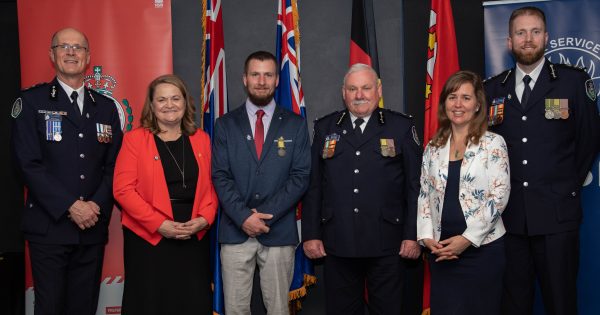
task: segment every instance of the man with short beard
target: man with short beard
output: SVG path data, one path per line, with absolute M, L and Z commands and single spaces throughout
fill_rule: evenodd
M 489 123 L 491 130 L 503 136 L 508 145 L 512 185 L 509 202 L 502 216 L 507 232 L 505 241 L 507 264 L 502 301 L 502 313 L 511 315 L 532 314 L 536 276 L 539 281 L 547 314 L 577 314 L 576 280 L 578 269 L 579 247 L 579 227 L 582 215 L 580 197 L 581 189 L 599 148 L 600 125 L 596 103 L 596 92 L 592 81 L 585 70 L 562 64 L 553 64 L 543 56 L 548 39 L 544 12 L 535 7 L 523 7 L 512 12 L 509 22 L 508 46 L 516 60 L 516 66 L 486 81 L 485 86 L 489 108 Z
M 288 293 L 293 274 L 295 248 L 299 241 L 295 216 L 296 205 L 308 187 L 310 164 L 309 138 L 305 119 L 277 105 L 273 99 L 278 82 L 277 61 L 271 53 L 260 51 L 253 53 L 246 58 L 243 81 L 248 97 L 243 105 L 217 120 L 214 133 L 212 167 L 213 184 L 218 195 L 222 212 L 219 233 L 226 314 L 250 314 L 250 302 L 255 266 L 259 267 L 263 300 L 268 314 L 288 314 Z

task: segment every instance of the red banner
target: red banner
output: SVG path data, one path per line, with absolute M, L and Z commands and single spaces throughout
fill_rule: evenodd
M 18 11 L 21 71 L 21 86 L 26 87 L 39 83 L 51 81 L 56 74 L 48 54 L 52 35 L 58 30 L 67 27 L 73 27 L 85 33 L 89 41 L 91 57 L 90 66 L 86 73 L 85 84 L 112 99 L 119 110 L 123 130 L 129 130 L 138 125 L 148 84 L 156 77 L 173 71 L 172 60 L 171 0 L 130 0 L 124 1 L 114 0 L 92 1 L 70 0 L 18 0 Z M 109 230 L 109 241 L 106 250 L 98 310 L 97 314 L 120 314 L 121 299 L 123 286 L 122 235 L 119 211 L 114 209 Z M 33 314 L 33 283 L 29 267 L 26 278 L 26 314 Z
M 450 0 L 432 0 L 431 5 L 428 41 L 426 86 L 426 90 L 424 139 L 423 144 L 426 145 L 435 133 L 438 126 L 437 117 L 439 97 L 443 86 L 450 75 L 459 70 L 458 56 L 452 11 Z

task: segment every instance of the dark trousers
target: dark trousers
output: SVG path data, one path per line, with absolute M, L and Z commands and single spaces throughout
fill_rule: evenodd
M 13 315 L 19 315 L 24 314 L 25 279 L 24 256 L 24 252 L 0 252 L 0 314 Z
M 364 315 L 365 302 L 371 315 L 382 314 L 400 314 L 402 305 L 401 301 L 402 293 L 402 277 L 405 267 L 403 260 L 399 255 L 393 255 L 380 257 L 358 258 L 346 258 L 329 255 L 325 257 L 325 275 L 326 305 L 327 314 L 354 315 Z M 368 302 L 365 301 L 365 284 L 367 289 Z
M 505 282 L 502 299 L 502 314 L 511 315 L 532 314 L 535 289 L 535 278 L 539 281 L 545 309 L 547 315 L 577 315 L 577 304 L 576 283 L 579 260 L 579 230 L 560 233 L 536 236 L 529 236 L 510 234 L 506 235 L 505 244 L 507 260 L 507 266 L 505 276 Z
M 30 242 L 29 246 L 34 284 L 35 300 L 34 315 L 94 315 L 97 309 L 103 258 L 105 244 L 79 245 L 65 245 L 43 244 Z

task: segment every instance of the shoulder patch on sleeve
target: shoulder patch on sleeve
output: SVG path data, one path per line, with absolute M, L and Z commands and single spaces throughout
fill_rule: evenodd
M 416 144 L 420 146 L 421 145 L 416 129 L 417 128 L 413 125 L 411 129 L 412 131 L 413 140 L 414 140 Z
M 594 84 L 592 79 L 588 79 L 585 83 L 586 94 L 592 101 L 596 101 L 597 96 L 597 92 L 595 90 Z
M 17 98 L 15 102 L 13 104 L 11 112 L 11 117 L 13 118 L 17 118 L 20 114 L 22 111 L 22 100 L 21 98 Z

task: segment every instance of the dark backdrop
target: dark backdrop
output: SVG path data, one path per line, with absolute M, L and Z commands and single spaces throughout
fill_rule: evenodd
M 414 115 L 418 131 L 423 129 L 423 115 L 428 24 L 430 0 L 374 0 L 374 7 L 385 107 Z M 342 108 L 341 93 L 341 80 L 348 65 L 351 0 L 299 0 L 301 43 L 301 64 L 303 85 L 310 127 L 315 118 Z M 0 176 L 3 180 L 0 213 L 0 252 L 5 258 L 22 251 L 22 237 L 18 231 L 20 207 L 23 201 L 21 185 L 13 174 L 8 143 L 11 122 L 10 109 L 19 92 L 20 81 L 19 68 L 18 32 L 15 0 L 0 0 L 0 29 L 2 70 L 0 78 L 0 100 L 5 106 L 0 122 L 6 143 L 0 154 Z M 243 62 L 249 53 L 260 49 L 274 52 L 277 0 L 223 0 L 223 11 L 229 104 L 232 110 L 245 100 L 241 82 Z M 172 2 L 174 72 L 185 79 L 195 99 L 199 101 L 201 66 L 201 0 L 176 0 Z M 482 73 L 484 69 L 483 48 L 483 11 L 480 0 L 452 0 L 456 31 L 460 67 Z M 419 314 L 421 301 L 420 264 L 413 264 L 407 277 L 406 314 Z M 321 266 L 317 264 L 317 275 L 321 281 L 309 291 L 309 298 L 304 301 L 303 314 L 324 314 L 324 297 Z M 0 278 L 7 279 L 4 275 L 12 275 L 16 283 L 22 283 L 22 271 L 9 269 L 6 259 L 0 259 Z M 9 314 L 4 305 L 11 300 L 1 291 L 7 280 L 0 287 L 0 313 Z M 253 314 L 261 314 L 260 307 L 255 306 Z M 22 256 L 17 256 L 17 266 L 22 262 Z M 12 287 L 18 292 L 21 287 Z

